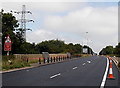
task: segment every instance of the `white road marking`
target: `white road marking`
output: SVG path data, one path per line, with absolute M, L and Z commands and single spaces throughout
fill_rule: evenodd
M 60 75 L 62 74 L 60 73 L 55 75 L 54 75 L 50 77 L 51 79 Z
M 101 84 L 100 88 L 104 88 L 107 76 L 109 65 L 109 61 L 107 57 L 107 64 L 105 73 Z
M 89 63 L 91 63 L 91 61 L 86 61 Z
M 85 63 L 82 64 L 85 65 Z
M 75 67 L 72 69 L 77 69 L 79 67 Z

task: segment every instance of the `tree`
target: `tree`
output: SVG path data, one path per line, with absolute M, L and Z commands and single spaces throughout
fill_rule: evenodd
M 114 50 L 113 46 L 107 46 L 101 50 L 99 54 L 102 55 L 107 55 L 114 54 Z
M 63 52 L 63 49 L 65 48 L 63 48 L 65 44 L 64 45 L 64 41 L 58 40 L 50 40 L 48 41 L 44 41 L 36 45 L 36 46 L 38 49 L 39 53 L 45 52 L 54 53 L 59 53 Z
M 34 54 L 38 53 L 36 49 L 35 51 L 35 46 L 33 42 L 33 44 L 27 43 L 29 42 L 24 42 L 20 47 L 21 51 L 20 49 L 19 54 Z
M 120 55 L 120 41 L 117 46 L 116 45 L 114 53 L 118 55 L 119 57 Z
M 17 21 L 15 15 L 14 17 L 12 13 L 4 13 L 4 10 L 3 10 L 0 12 L 2 16 L 2 45 L 3 49 L 2 47 L 2 53 L 3 55 L 7 53 L 4 51 L 4 46 L 5 38 L 8 34 L 9 35 L 12 41 L 12 49 L 11 54 L 20 53 L 21 53 L 22 49 L 21 48 L 23 45 L 22 44 L 26 45 L 23 43 L 25 43 L 25 39 L 23 37 L 23 30 L 21 28 L 17 28 L 19 27 L 18 19 Z M 24 48 L 26 48 L 25 46 Z
M 5 38 L 8 34 L 9 35 L 13 43 L 12 46 L 12 52 L 13 54 L 16 50 L 15 51 L 16 46 L 14 45 L 17 45 L 18 47 L 17 43 L 18 45 L 18 38 L 17 40 L 16 36 L 15 32 L 14 32 L 19 25 L 17 20 L 16 19 L 12 14 L 13 13 L 4 13 L 3 9 L 1 12 L 2 18 L 2 47 L 4 47 Z M 2 48 L 2 53 L 4 54 L 7 52 L 4 52 L 4 48 Z M 16 43 L 17 44 L 15 44 L 15 43 Z

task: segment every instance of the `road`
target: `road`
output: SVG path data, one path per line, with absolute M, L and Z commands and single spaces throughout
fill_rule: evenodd
M 22 70 L 12 72 L 4 73 L 2 74 L 3 80 L 3 86 L 95 86 L 99 88 L 102 82 L 104 74 L 106 70 L 107 60 L 108 59 L 102 56 L 90 56 L 92 57 L 87 57 L 73 60 L 61 63 L 53 64 L 39 67 Z M 105 83 L 105 87 L 110 86 L 115 87 L 119 86 L 120 82 L 119 84 L 120 77 L 120 73 L 116 67 L 114 63 L 113 65 L 113 71 L 115 78 L 114 80 L 107 79 Z

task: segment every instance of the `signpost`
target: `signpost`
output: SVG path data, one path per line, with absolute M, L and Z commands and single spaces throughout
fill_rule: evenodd
M 88 48 L 83 48 L 83 53 L 88 54 Z
M 9 51 L 11 51 L 11 48 L 12 42 L 9 36 L 7 36 L 5 41 L 4 44 L 4 51 L 7 51 L 7 56 L 9 56 Z
M 44 59 L 44 63 L 48 62 L 49 64 L 49 57 L 50 57 L 48 52 L 42 52 L 42 55 Z

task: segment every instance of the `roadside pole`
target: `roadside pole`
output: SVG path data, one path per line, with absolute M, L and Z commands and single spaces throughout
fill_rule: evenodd
M 4 43 L 4 51 L 7 51 L 7 56 L 9 56 L 9 51 L 11 51 L 11 48 L 12 42 L 9 35 L 6 37 L 5 36 L 6 39 Z
M 9 50 L 7 53 L 7 56 L 9 56 Z

